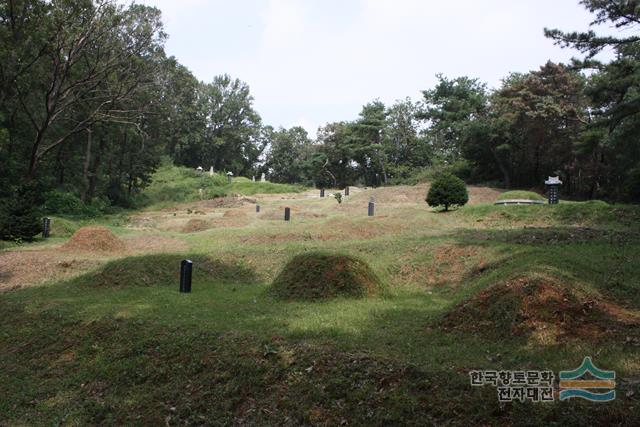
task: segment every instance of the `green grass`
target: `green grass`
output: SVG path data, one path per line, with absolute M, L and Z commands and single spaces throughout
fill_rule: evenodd
M 616 205 L 610 205 L 601 201 L 573 202 L 565 201 L 555 205 L 507 206 L 496 206 L 487 204 L 467 206 L 460 209 L 459 213 L 469 219 L 473 219 L 480 222 L 485 221 L 493 221 L 495 226 L 525 225 L 532 222 L 543 223 L 547 226 L 560 225 L 581 225 L 586 226 L 590 225 L 615 229 L 621 229 L 637 226 L 640 216 L 640 211 L 637 206 L 620 204 Z
M 279 193 L 304 191 L 305 187 L 293 185 L 264 182 L 255 182 L 243 177 L 234 177 L 230 185 L 225 174 L 217 173 L 212 176 L 207 172 L 200 173 L 191 168 L 169 165 L 163 165 L 153 174 L 151 183 L 139 197 L 139 204 L 157 207 L 163 207 L 176 203 L 189 202 L 204 199 L 211 199 L 235 194 L 250 195 L 261 193 Z
M 545 198 L 539 194 L 534 192 L 529 191 L 517 190 L 512 191 L 508 191 L 501 194 L 500 195 L 497 200 L 518 199 L 541 200 L 545 200 Z
M 266 194 L 289 193 L 295 193 L 305 191 L 306 187 L 300 185 L 282 184 L 267 182 L 258 182 L 260 181 L 252 182 L 250 179 L 242 177 L 237 177 L 233 179 L 230 192 L 243 195 Z
M 640 208 L 596 203 L 562 203 L 556 206 L 468 206 L 447 214 L 419 210 L 386 212 L 382 223 L 413 221 L 408 231 L 362 239 L 348 233 L 336 240 L 244 241 L 248 237 L 304 234 L 316 223 L 307 220 L 285 224 L 267 221 L 253 229 L 217 229 L 186 236 L 190 249 L 184 253 L 117 258 L 80 277 L 48 286 L 27 288 L 0 295 L 0 425 L 68 424 L 127 424 L 372 425 L 477 424 L 634 425 L 640 420 L 637 383 L 640 364 L 640 331 L 631 329 L 624 338 L 613 334 L 591 339 L 569 337 L 550 345 L 532 345 L 530 336 L 505 331 L 498 340 L 493 335 L 441 328 L 442 319 L 456 307 L 491 286 L 519 276 L 549 275 L 629 310 L 640 310 Z M 600 368 L 616 370 L 618 399 L 607 405 L 576 401 L 543 404 L 518 403 L 499 405 L 494 387 L 470 387 L 467 372 L 472 369 L 573 369 L 589 354 Z M 292 255 L 314 251 L 346 252 L 364 260 L 389 286 L 388 296 L 361 299 L 341 298 L 312 302 L 278 300 L 269 289 L 273 279 Z M 183 257 L 194 260 L 193 293 L 178 294 L 178 264 Z M 497 315 L 513 320 L 507 307 L 493 306 Z M 353 228 L 367 219 L 351 218 Z M 427 280 L 434 276 L 443 281 L 433 285 Z M 443 257 L 443 248 L 453 251 L 450 257 Z

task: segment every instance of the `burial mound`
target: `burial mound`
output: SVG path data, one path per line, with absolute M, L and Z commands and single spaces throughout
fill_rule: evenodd
M 289 300 L 319 300 L 342 296 L 359 298 L 374 295 L 380 292 L 382 288 L 382 284 L 379 278 L 363 260 L 349 255 L 318 252 L 309 252 L 295 256 L 289 261 L 273 282 L 272 288 L 278 298 Z

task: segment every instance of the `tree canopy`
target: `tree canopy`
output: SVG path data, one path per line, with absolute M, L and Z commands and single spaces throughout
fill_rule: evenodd
M 189 70 L 164 52 L 165 35 L 160 10 L 145 5 L 107 0 L 7 0 L 0 3 L 0 198 L 4 206 L 17 193 L 33 196 L 26 205 L 40 205 L 47 194 L 66 192 L 89 204 L 130 206 L 137 193 L 148 184 L 153 172 L 162 161 L 248 176 L 265 173 L 272 181 L 334 187 L 357 184 L 371 186 L 410 182 L 434 175 L 428 171 L 450 171 L 469 181 L 524 188 L 541 187 L 545 176 L 559 174 L 565 183 L 564 189 L 570 196 L 640 202 L 640 39 L 640 8 L 637 1 L 585 0 L 580 2 L 594 17 L 591 30 L 571 31 L 544 29 L 549 40 L 582 56 L 567 64 L 549 62 L 530 72 L 509 74 L 495 90 L 472 76 L 438 77 L 435 87 L 424 89 L 418 102 L 405 98 L 388 105 L 375 98 L 364 105 L 356 118 L 322 125 L 313 140 L 302 127 L 277 128 L 262 122 L 248 84 L 224 73 L 207 82 L 199 81 Z M 623 31 L 604 36 L 593 30 L 603 23 Z M 608 49 L 615 54 L 612 61 L 601 62 L 598 54 Z

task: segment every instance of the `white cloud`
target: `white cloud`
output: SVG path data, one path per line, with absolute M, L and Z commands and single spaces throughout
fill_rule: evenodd
M 266 123 L 275 126 L 301 124 L 313 135 L 318 126 L 330 121 L 355 119 L 363 103 L 379 98 L 386 103 L 409 96 L 418 98 L 421 90 L 432 87 L 437 72 L 450 76 L 470 75 L 495 86 L 511 71 L 525 72 L 538 67 L 548 60 L 567 61 L 575 52 L 560 49 L 542 35 L 544 26 L 569 30 L 586 29 L 591 16 L 576 2 L 558 2 L 554 0 L 459 0 L 455 2 L 414 0 L 372 0 L 352 1 L 330 0 L 262 0 L 235 2 L 220 0 L 144 0 L 163 9 L 170 39 L 166 48 L 202 80 L 211 80 L 214 75 L 226 72 L 247 82 L 256 100 L 256 107 Z

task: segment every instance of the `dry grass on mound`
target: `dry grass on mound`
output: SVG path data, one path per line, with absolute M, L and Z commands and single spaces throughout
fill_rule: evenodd
M 477 204 L 494 203 L 497 198 L 502 194 L 503 190 L 488 187 L 468 186 L 469 200 L 468 204 L 472 205 Z
M 207 230 L 213 228 L 213 224 L 209 221 L 201 219 L 189 219 L 186 223 L 181 229 L 182 232 L 187 233 L 198 232 Z
M 256 199 L 240 196 L 230 196 L 226 197 L 222 197 L 186 204 L 179 207 L 180 208 L 190 207 L 194 211 L 198 209 L 225 208 L 240 208 L 244 206 L 256 203 Z
M 140 236 L 130 237 L 123 239 L 128 250 L 132 252 L 177 252 L 187 250 L 188 246 L 184 240 L 177 238 L 154 235 L 142 235 Z
M 238 209 L 229 209 L 224 212 L 223 217 L 226 218 L 232 218 L 245 217 L 247 216 L 247 212 L 246 210 Z
M 41 284 L 51 281 L 73 277 L 89 270 L 100 264 L 99 260 L 78 258 L 73 254 L 62 251 L 40 250 L 31 250 L 27 251 L 10 251 L 0 252 L 0 292 Z
M 110 253 L 125 251 L 126 247 L 124 243 L 108 229 L 104 227 L 94 226 L 90 227 L 83 227 L 76 231 L 73 235 L 62 247 L 65 251 Z
M 457 286 L 461 284 L 471 275 L 481 274 L 491 267 L 486 260 L 486 251 L 474 246 L 447 244 L 443 244 L 434 248 L 430 246 L 416 252 L 408 253 L 398 258 L 397 269 L 394 273 L 394 283 L 412 283 L 428 287 Z M 422 250 L 433 253 L 433 258 L 425 262 Z
M 294 257 L 287 264 L 273 282 L 272 289 L 279 298 L 289 300 L 313 300 L 326 299 L 340 296 L 351 297 L 363 297 L 378 294 L 382 289 L 382 284 L 376 275 L 365 262 L 358 258 L 347 255 L 316 252 L 308 252 Z
M 124 238 L 119 242 L 117 251 L 95 250 L 96 244 L 94 237 L 88 245 L 87 238 L 76 237 L 72 244 L 68 243 L 62 246 L 54 246 L 49 248 L 33 250 L 6 251 L 0 252 L 0 292 L 72 278 L 95 268 L 104 263 L 104 258 L 118 257 L 124 255 L 147 253 L 178 252 L 189 249 L 186 242 L 181 239 L 163 236 L 151 236 L 145 235 Z M 79 240 L 83 249 L 77 249 Z
M 312 211 L 305 207 L 305 208 L 298 206 L 289 206 L 291 213 L 291 221 L 295 221 L 302 218 L 307 219 L 323 218 L 328 216 L 324 213 Z M 258 218 L 262 220 L 277 220 L 284 221 L 284 214 L 285 206 L 280 207 L 275 207 L 263 208 L 262 212 L 258 214 Z
M 359 240 L 376 238 L 385 235 L 400 233 L 408 228 L 410 224 L 404 223 L 393 223 L 386 220 L 387 216 L 382 216 L 366 217 L 366 211 L 362 218 L 356 220 L 352 220 L 344 218 L 333 218 L 327 221 L 323 226 L 322 232 L 327 234 L 330 239 L 344 239 Z
M 429 186 L 425 184 L 421 184 L 416 186 L 407 186 L 403 185 L 373 188 L 368 188 L 347 197 L 347 200 L 351 203 L 364 203 L 365 208 L 370 198 L 373 197 L 376 203 L 383 204 L 390 204 L 423 203 Z
M 351 196 L 346 199 L 356 203 L 367 203 L 370 197 L 374 197 L 376 203 L 385 204 L 411 204 L 426 205 L 425 197 L 431 185 L 427 183 L 411 186 L 405 185 L 371 188 L 357 192 Z M 493 203 L 502 192 L 501 190 L 487 187 L 468 186 L 469 200 L 469 204 Z
M 627 337 L 631 334 L 637 336 L 640 324 L 640 313 L 629 310 L 598 295 L 586 292 L 578 287 L 566 283 L 558 277 L 535 275 L 531 277 L 521 276 L 500 284 L 493 285 L 470 299 L 458 305 L 445 315 L 441 323 L 443 329 L 461 330 L 507 337 L 516 335 L 526 337 L 532 344 L 553 345 L 563 341 L 576 339 L 593 340 L 614 336 Z

